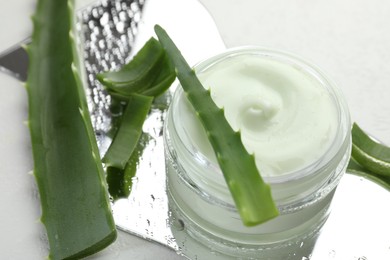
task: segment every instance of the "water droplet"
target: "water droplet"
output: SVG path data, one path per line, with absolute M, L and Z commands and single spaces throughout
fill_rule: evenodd
M 108 13 L 104 13 L 102 17 L 100 19 L 100 23 L 102 26 L 106 25 L 109 21 L 109 17 Z
M 330 256 L 328 257 L 335 258 L 336 254 L 336 251 L 335 250 L 330 250 L 332 251 L 329 251 L 328 255 Z

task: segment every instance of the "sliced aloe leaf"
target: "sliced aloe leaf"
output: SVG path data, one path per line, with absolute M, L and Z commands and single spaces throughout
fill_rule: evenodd
M 116 134 L 108 150 L 103 158 L 103 162 L 109 167 L 114 167 L 123 170 L 125 167 L 130 157 L 137 145 L 142 132 L 142 127 L 148 113 L 152 105 L 153 97 L 134 94 L 131 95 L 121 120 L 121 122 Z
M 350 160 L 347 170 L 348 173 L 353 174 L 357 176 L 359 176 L 369 180 L 377 184 L 390 191 L 390 177 L 376 174 L 369 171 L 362 166 L 354 160 L 353 156 Z
M 223 109 L 217 107 L 211 97 L 209 91 L 204 88 L 194 72 L 189 66 L 182 55 L 168 35 L 160 26 L 156 25 L 155 31 L 162 46 L 163 46 L 175 67 L 177 72 L 177 76 L 190 102 L 197 112 L 197 114 L 206 131 L 217 158 L 219 164 L 236 205 L 244 224 L 248 226 L 256 225 L 278 216 L 278 211 L 272 198 L 269 185 L 264 182 L 260 175 L 255 163 L 254 156 L 248 153 L 242 143 L 240 133 L 233 130 L 225 118 Z
M 73 21 L 73 1 L 61 0 L 56 1 L 44 0 L 39 0 L 36 7 L 36 12 L 32 18 L 34 27 L 31 44 L 27 48 L 30 62 L 26 87 L 28 92 L 29 112 L 29 123 L 34 163 L 34 174 L 38 186 L 42 210 L 41 221 L 45 226 L 50 247 L 50 259 L 78 259 L 96 252 L 102 249 L 114 241 L 116 237 L 116 229 L 111 212 L 102 165 L 93 132 L 81 79 L 77 69 L 80 63 L 73 58 L 78 56 L 76 52 L 76 44 L 70 35 Z
M 354 124 L 352 130 L 352 157 L 362 166 L 372 172 L 379 175 L 390 176 L 390 148 L 374 140 L 368 135 L 355 123 Z
M 134 93 L 139 93 L 143 90 L 148 88 L 153 81 L 153 79 L 158 76 L 160 68 L 159 64 L 164 60 L 164 52 L 159 42 L 152 37 L 135 56 L 131 61 L 124 66 L 119 71 L 113 72 L 105 72 L 97 75 L 97 79 L 111 92 L 115 92 L 119 94 L 126 95 Z
M 126 101 L 128 100 L 131 94 L 139 94 L 156 97 L 164 93 L 170 86 L 176 78 L 176 73 L 170 60 L 162 49 L 156 47 L 156 45 L 161 46 L 159 42 L 152 37 L 143 47 L 140 52 L 142 52 L 142 56 L 138 55 L 121 69 L 116 72 L 108 72 L 100 74 L 98 77 L 101 83 L 105 86 L 112 97 L 117 100 Z M 124 79 L 126 74 L 130 77 L 138 71 L 137 64 L 140 58 L 160 56 L 161 49 L 163 53 L 161 59 L 153 64 L 153 68 L 145 72 L 143 76 L 142 86 L 137 84 L 129 84 L 113 80 L 113 75 L 117 75 L 120 74 Z
M 366 169 L 362 166 L 352 157 L 351 156 L 349 163 L 347 167 L 347 169 L 353 171 L 351 170 L 356 171 L 366 171 Z
M 110 194 L 114 200 L 121 198 L 126 198 L 130 195 L 132 188 L 133 182 L 133 178 L 135 177 L 140 158 L 147 143 L 149 139 L 149 137 L 146 133 L 142 134 L 138 143 L 136 147 L 126 165 L 124 170 L 113 167 L 108 167 L 107 172 L 107 181 L 109 186 L 109 190 Z
M 161 63 L 159 72 L 157 78 L 155 78 L 152 84 L 146 89 L 142 91 L 142 95 L 157 97 L 161 95 L 169 88 L 176 78 L 176 72 L 174 67 L 171 61 L 168 56 L 164 52 L 164 58 L 162 63 Z
M 379 160 L 390 163 L 390 147 L 387 146 L 373 139 L 360 128 L 358 124 L 354 123 L 353 125 L 352 132 L 352 139 L 354 144 L 358 147 L 364 152 L 378 159 Z

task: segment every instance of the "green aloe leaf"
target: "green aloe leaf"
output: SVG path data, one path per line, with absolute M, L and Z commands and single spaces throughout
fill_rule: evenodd
M 164 57 L 164 51 L 157 39 L 151 38 L 146 43 L 140 51 L 135 55 L 133 59 L 118 71 L 114 72 L 105 72 L 97 75 L 97 79 L 111 92 L 126 96 L 135 93 L 141 94 L 143 90 L 148 88 L 153 83 L 153 79 L 157 77 L 161 68 L 160 64 L 163 63 Z
M 146 133 L 142 134 L 138 143 L 136 147 L 126 165 L 124 170 L 113 167 L 107 167 L 107 180 L 111 197 L 115 200 L 122 198 L 126 198 L 130 195 L 132 188 L 133 183 L 133 179 L 136 175 L 140 157 L 141 157 L 145 147 L 150 138 Z
M 107 166 L 107 181 L 109 185 L 109 192 L 114 199 L 128 196 L 131 190 L 132 178 L 135 175 L 140 152 L 136 145 L 140 146 L 139 139 L 142 133 L 142 126 L 151 107 L 153 99 L 163 94 L 170 86 L 175 79 L 176 75 L 173 65 L 158 41 L 155 38 L 150 38 L 132 60 L 116 72 L 105 72 L 98 75 L 100 82 L 105 86 L 109 93 L 113 98 L 114 110 L 121 110 L 123 102 L 127 104 L 124 114 L 114 118 L 114 124 L 113 132 L 115 132 L 112 143 L 103 159 Z M 142 80 L 132 80 L 140 77 L 142 77 Z
M 50 259 L 78 259 L 96 252 L 104 248 L 114 241 L 116 237 L 116 229 L 111 212 L 104 173 L 90 119 L 81 78 L 77 68 L 81 63 L 73 58 L 78 57 L 76 44 L 71 36 L 73 27 L 73 1 L 61 0 L 54 1 L 48 0 L 39 0 L 36 7 L 36 11 L 32 19 L 34 28 L 32 38 L 32 42 L 27 48 L 30 62 L 26 87 L 28 92 L 29 112 L 29 123 L 34 163 L 34 175 L 39 189 L 42 211 L 41 221 L 45 226 L 50 247 Z
M 225 118 L 223 109 L 218 108 L 210 96 L 210 92 L 204 88 L 194 72 L 189 66 L 182 55 L 168 35 L 160 26 L 156 25 L 155 31 L 161 44 L 166 51 L 177 71 L 177 76 L 190 102 L 195 109 L 199 118 L 203 125 L 206 131 L 217 158 L 219 164 L 236 205 L 244 224 L 248 226 L 256 225 L 278 216 L 278 211 L 272 198 L 269 185 L 264 182 L 256 166 L 254 156 L 248 153 L 242 143 L 240 133 L 233 130 Z
M 176 73 L 173 65 L 171 61 L 164 51 L 164 56 L 163 61 L 159 66 L 159 72 L 157 77 L 153 80 L 152 84 L 146 89 L 141 92 L 142 95 L 157 97 L 163 94 L 171 85 L 176 78 Z
M 119 127 L 108 150 L 103 159 L 103 162 L 106 163 L 107 167 L 114 167 L 123 170 L 131 156 L 138 143 L 138 141 L 142 133 L 142 127 L 145 120 L 152 105 L 153 97 L 134 94 L 130 96 Z
M 175 79 L 176 75 L 173 65 L 158 41 L 154 38 L 150 38 L 132 60 L 124 66 L 118 71 L 101 73 L 97 76 L 99 80 L 106 88 L 112 97 L 118 100 L 127 101 L 132 94 L 141 94 L 141 95 L 157 97 L 164 93 L 170 86 Z
M 374 173 L 379 175 L 390 176 L 390 148 L 374 140 L 368 135 L 355 123 L 354 124 L 352 130 L 352 157 L 361 165 L 365 168 Z
M 390 191 L 390 177 L 376 174 L 372 172 L 369 171 L 359 164 L 352 158 L 351 157 L 347 170 L 348 173 L 353 174 L 357 176 L 359 176 L 369 180 L 377 184 Z
M 374 182 L 390 191 L 390 182 L 389 167 L 388 167 L 390 159 L 390 148 L 374 140 L 367 134 L 354 122 L 352 130 L 352 156 L 348 165 L 347 172 L 359 176 L 363 177 Z

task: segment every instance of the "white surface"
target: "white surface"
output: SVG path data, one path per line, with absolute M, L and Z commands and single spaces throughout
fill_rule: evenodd
M 21 42 L 28 38 L 31 34 L 32 29 L 31 16 L 35 7 L 36 0 L 14 0 L 12 1 L 1 1 L 0 6 L 0 31 L 2 35 L 0 42 L 0 53 L 5 50 L 9 48 L 19 42 Z M 94 0 L 75 0 L 76 8 L 80 8 L 94 2 Z

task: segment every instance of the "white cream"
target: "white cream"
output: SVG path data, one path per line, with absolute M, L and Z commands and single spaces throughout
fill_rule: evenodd
M 226 118 L 234 130 L 241 130 L 243 143 L 249 153 L 254 153 L 257 165 L 263 176 L 273 176 L 287 174 L 306 167 L 320 158 L 331 145 L 335 137 L 339 118 L 335 102 L 328 90 L 324 88 L 316 78 L 294 66 L 261 56 L 235 56 L 226 61 L 218 63 L 211 69 L 199 74 L 204 87 L 211 88 L 212 97 L 218 106 L 224 108 Z M 216 161 L 213 151 L 201 126 L 193 111 L 191 105 L 183 99 L 179 107 L 180 115 L 192 141 L 206 157 Z

